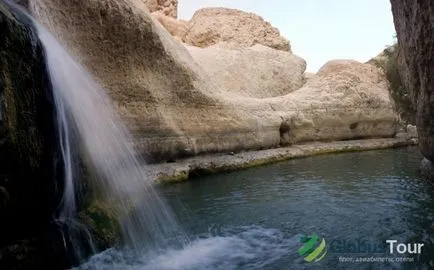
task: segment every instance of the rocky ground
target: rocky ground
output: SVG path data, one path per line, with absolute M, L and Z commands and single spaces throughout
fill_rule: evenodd
M 231 171 L 263 165 L 295 158 L 299 158 L 318 155 L 349 152 L 373 150 L 407 146 L 417 145 L 417 139 L 409 137 L 408 134 L 401 134 L 394 138 L 374 139 L 343 141 L 330 142 L 326 143 L 322 142 L 315 142 L 273 149 L 235 153 L 207 155 L 183 159 L 172 163 L 147 165 L 147 169 L 151 178 L 160 183 L 167 183 L 183 181 L 199 176 Z

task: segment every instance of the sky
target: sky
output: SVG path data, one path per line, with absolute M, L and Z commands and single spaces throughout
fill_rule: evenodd
M 352 59 L 365 62 L 378 54 L 388 45 L 393 44 L 395 31 L 393 23 L 393 19 L 389 0 L 179 0 L 178 9 L 178 18 L 187 20 L 191 19 L 195 11 L 203 7 L 223 7 L 234 8 L 258 14 L 275 27 L 279 29 L 281 34 L 290 41 L 293 53 L 307 60 L 307 72 L 315 72 L 330 59 Z

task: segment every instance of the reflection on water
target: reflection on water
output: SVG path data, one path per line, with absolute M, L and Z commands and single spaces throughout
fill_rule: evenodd
M 183 250 L 169 250 L 156 254 L 145 254 L 139 260 L 125 259 L 125 253 L 111 250 L 99 255 L 91 261 L 100 267 L 109 265 L 124 269 L 126 264 L 131 269 L 361 269 L 429 269 L 434 267 L 434 186 L 418 178 L 418 168 L 421 157 L 416 147 L 332 155 L 299 159 L 242 171 L 205 177 L 185 183 L 161 187 L 162 193 L 169 201 L 186 231 L 196 240 Z M 367 263 L 361 264 L 339 263 L 338 256 L 373 257 L 388 257 L 387 253 L 366 253 L 352 254 L 338 253 L 348 251 L 347 247 L 342 250 L 342 243 L 357 245 L 358 240 L 370 245 L 383 245 L 387 239 L 395 239 L 399 242 L 423 242 L 425 246 L 421 255 L 415 255 L 413 263 Z M 316 233 L 327 240 L 328 254 L 321 262 L 307 264 L 297 253 L 300 235 Z

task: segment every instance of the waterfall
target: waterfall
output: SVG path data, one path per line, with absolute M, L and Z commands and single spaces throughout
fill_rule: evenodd
M 65 189 L 61 215 L 68 218 L 75 213 L 75 192 L 76 166 L 73 159 L 75 150 L 80 147 L 84 150 L 96 173 L 99 188 L 101 188 L 106 197 L 111 198 L 111 202 L 117 205 L 116 209 L 121 216 L 122 229 L 127 241 L 135 248 L 148 246 L 150 240 L 157 248 L 169 238 L 179 235 L 180 229 L 171 211 L 157 193 L 143 169 L 144 163 L 132 146 L 132 139 L 117 117 L 109 99 L 104 92 L 91 77 L 59 44 L 49 32 L 37 24 L 38 36 L 46 51 L 46 60 L 53 88 L 53 94 L 55 98 L 62 146 L 62 152 L 65 165 Z M 147 235 L 145 243 L 143 238 L 143 234 Z M 134 214 L 130 212 L 132 206 Z
M 154 188 L 152 182 L 143 169 L 145 165 L 132 145 L 132 138 L 116 114 L 112 106 L 111 101 L 105 92 L 79 64 L 66 52 L 49 32 L 40 25 L 34 21 L 38 36 L 45 49 L 46 64 L 53 89 L 64 169 L 64 191 L 59 213 L 58 220 L 66 224 L 76 223 L 77 199 L 77 187 L 80 174 L 78 162 L 79 157 L 83 157 L 90 166 L 92 170 L 98 192 L 113 209 L 118 217 L 124 242 L 133 250 L 139 251 L 145 249 L 150 249 L 154 251 L 162 250 L 168 246 L 184 246 L 188 241 L 170 209 Z

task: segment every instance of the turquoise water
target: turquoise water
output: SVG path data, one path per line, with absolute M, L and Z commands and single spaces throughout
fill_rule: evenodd
M 110 250 L 96 256 L 87 264 L 87 268 L 124 269 L 430 269 L 434 268 L 434 186 L 418 177 L 418 168 L 421 158 L 417 147 L 331 155 L 291 160 L 271 165 L 230 173 L 203 177 L 184 183 L 160 187 L 163 196 L 167 198 L 183 227 L 193 241 L 181 250 L 167 250 L 128 257 L 123 251 Z M 301 245 L 300 237 L 314 233 L 325 240 L 327 253 L 321 261 L 308 263 L 296 252 Z M 384 244 L 387 239 L 393 239 L 400 243 L 423 243 L 422 254 L 389 254 L 389 246 Z M 338 261 L 361 258 L 382 259 L 390 261 L 356 263 Z M 397 260 L 411 260 L 408 262 L 397 262 Z

